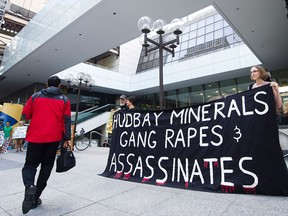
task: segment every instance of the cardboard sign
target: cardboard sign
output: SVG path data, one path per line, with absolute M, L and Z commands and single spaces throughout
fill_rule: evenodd
M 12 139 L 19 139 L 24 138 L 26 137 L 27 127 L 28 126 L 19 126 L 14 129 Z

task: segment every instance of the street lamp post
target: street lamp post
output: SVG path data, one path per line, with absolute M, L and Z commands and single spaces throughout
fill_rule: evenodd
M 145 51 L 145 56 L 147 56 L 149 52 L 159 49 L 159 103 L 160 109 L 163 109 L 164 94 L 163 83 L 163 49 L 172 54 L 173 58 L 175 53 L 175 49 L 179 43 L 179 36 L 184 30 L 184 22 L 180 19 L 174 19 L 168 26 L 167 30 L 164 30 L 166 26 L 166 22 L 161 19 L 156 20 L 153 24 L 153 20 L 149 17 L 145 16 L 140 18 L 138 22 L 138 26 L 139 30 L 143 33 L 140 37 L 140 44 L 144 47 Z M 148 35 L 153 29 L 157 33 L 159 38 L 159 42 L 157 42 L 149 38 L 148 39 Z M 163 36 L 165 33 L 166 32 L 174 32 L 168 36 L 166 41 L 163 40 Z M 156 45 L 148 49 L 150 46 L 150 44 Z
M 69 74 L 65 76 L 65 80 L 68 84 L 68 87 L 74 87 L 78 89 L 77 99 L 75 115 L 74 124 L 74 128 L 73 133 L 75 137 L 76 132 L 76 128 L 78 123 L 78 118 L 79 106 L 81 91 L 82 88 L 88 88 L 88 86 L 91 90 L 91 87 L 95 85 L 95 81 L 93 80 L 89 74 L 84 74 L 83 72 L 79 72 L 77 75 L 77 78 L 73 78 L 75 77 L 71 74 Z M 85 83 L 85 87 L 83 87 L 82 83 Z

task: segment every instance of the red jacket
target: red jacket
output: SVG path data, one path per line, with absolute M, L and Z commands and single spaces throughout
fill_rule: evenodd
M 32 95 L 29 99 L 23 110 L 22 114 L 27 120 L 31 119 L 29 127 L 27 132 L 26 139 L 28 142 L 39 143 L 57 142 L 63 139 L 66 141 L 71 139 L 71 114 L 70 101 L 62 92 L 58 87 L 51 86 L 38 92 Z

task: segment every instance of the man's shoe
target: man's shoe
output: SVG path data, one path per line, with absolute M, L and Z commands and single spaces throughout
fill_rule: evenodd
M 42 201 L 39 197 L 37 201 L 33 201 L 33 204 L 31 209 L 35 209 L 36 208 L 43 203 L 42 202 Z
M 22 204 L 22 210 L 23 214 L 25 214 L 29 212 L 33 205 L 34 197 L 37 191 L 37 187 L 32 185 L 28 187 L 25 190 L 25 195 L 24 200 Z

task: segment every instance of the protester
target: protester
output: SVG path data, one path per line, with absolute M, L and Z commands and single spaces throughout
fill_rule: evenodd
M 4 141 L 2 147 L 1 153 L 8 153 L 8 148 L 11 141 L 12 133 L 12 126 L 9 125 L 11 124 L 10 121 L 6 121 L 6 124 L 3 129 L 4 135 Z
M 120 110 L 128 110 L 127 101 L 127 96 L 125 95 L 121 95 L 119 99 L 120 103 Z
M 249 84 L 249 89 L 253 89 L 267 84 L 270 84 L 273 90 L 273 93 L 275 101 L 277 112 L 278 113 L 282 106 L 282 99 L 279 90 L 278 83 L 277 83 L 273 81 L 272 82 L 266 81 L 269 75 L 268 74 L 266 70 L 261 66 L 253 66 L 250 71 L 250 76 L 251 80 L 255 81 L 255 83 L 250 85 Z
M 24 138 L 18 138 L 14 139 L 15 143 L 16 152 L 20 152 L 18 151 L 22 152 L 23 151 L 22 148 L 22 143 L 23 145 Z M 19 127 L 23 126 L 24 125 L 22 121 L 19 121 Z M 14 129 L 15 130 L 17 127 Z
M 4 124 L 2 120 L 0 120 L 0 131 L 2 131 L 4 127 Z
M 31 208 L 35 208 L 43 202 L 40 198 L 43 190 L 46 186 L 53 167 L 56 154 L 60 141 L 64 140 L 63 145 L 66 149 L 70 144 L 71 132 L 71 117 L 70 102 L 60 89 L 61 80 L 56 76 L 51 76 L 47 82 L 47 88 L 40 91 L 32 95 L 29 99 L 23 110 L 23 116 L 26 120 L 30 119 L 30 124 L 27 133 L 26 139 L 29 143 L 27 150 L 26 159 L 22 172 L 22 176 L 25 187 L 25 195 L 22 207 L 23 214 L 29 212 Z M 41 163 L 41 166 L 38 177 L 37 182 L 35 187 L 34 181 L 37 170 L 37 168 Z
M 127 99 L 127 105 L 129 110 L 134 109 L 136 109 L 137 98 L 134 96 L 129 96 Z
M 3 129 L 4 135 L 4 139 L 5 141 L 9 139 L 11 139 L 12 133 L 12 126 L 9 125 L 11 124 L 10 121 L 7 121 L 5 127 Z
M 12 131 L 12 127 L 10 125 L 10 121 L 7 121 L 6 124 L 7 125 L 3 127 L 3 131 L 4 135 L 3 138 L 4 138 L 1 151 L 1 154 L 8 153 L 8 147 L 11 140 Z

